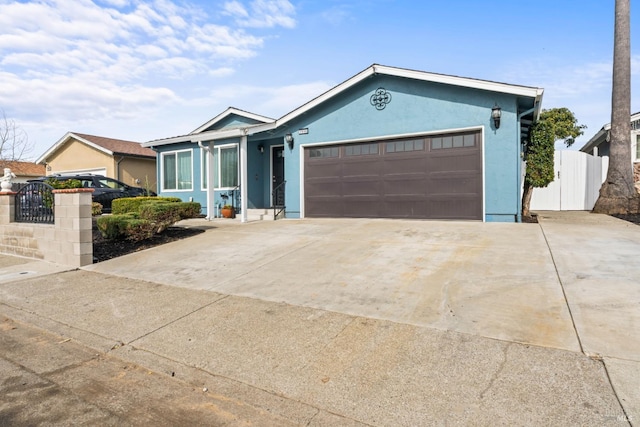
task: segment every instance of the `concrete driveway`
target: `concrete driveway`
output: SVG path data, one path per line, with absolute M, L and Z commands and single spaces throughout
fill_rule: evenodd
M 581 352 L 580 342 L 570 315 L 571 306 L 582 322 L 588 322 L 590 331 L 598 325 L 593 318 L 594 306 L 584 299 L 589 297 L 576 281 L 591 285 L 589 293 L 607 294 L 607 307 L 618 307 L 610 301 L 623 293 L 621 304 L 635 304 L 640 298 L 630 265 L 621 269 L 622 276 L 613 271 L 618 251 L 624 251 L 630 258 L 640 251 L 640 228 L 608 217 L 601 218 L 599 227 L 583 222 L 590 217 L 585 213 L 568 221 L 552 218 L 542 220 L 542 224 L 508 224 L 461 222 L 353 219 L 291 220 L 243 224 L 233 221 L 190 221 L 187 225 L 206 227 L 208 232 L 189 239 L 88 267 L 89 270 L 166 284 L 292 304 L 356 315 L 466 333 L 503 340 Z M 584 332 L 588 351 L 627 358 L 640 354 L 640 348 L 628 338 L 640 329 L 640 319 L 636 310 L 602 336 Z M 609 234 L 612 226 L 629 234 L 621 241 L 601 237 Z M 617 331 L 627 337 L 611 347 L 606 342 Z M 600 264 L 592 262 L 597 253 L 607 254 Z M 568 304 L 564 296 L 568 290 L 576 299 Z M 600 230 L 596 241 L 591 239 L 595 229 Z M 562 278 L 571 289 L 563 289 Z
M 640 227 L 610 217 L 581 213 L 543 213 L 540 224 L 491 224 L 456 222 L 360 220 L 298 220 L 243 224 L 233 221 L 188 221 L 185 225 L 207 229 L 199 236 L 78 270 L 12 257 L 0 257 L 0 318 L 0 350 L 0 372 L 13 378 L 0 393 L 0 418 L 17 401 L 10 392 L 18 364 L 86 400 L 82 373 L 74 377 L 36 356 L 41 341 L 28 339 L 21 346 L 16 335 L 24 326 L 12 327 L 11 319 L 53 332 L 56 346 L 74 342 L 184 381 L 196 388 L 215 390 L 212 403 L 228 402 L 232 413 L 246 406 L 300 425 L 438 425 L 443 423 L 489 425 L 547 425 L 551 424 L 614 425 L 637 422 L 640 412 L 640 299 L 636 256 L 640 251 Z M 132 411 L 113 404 L 110 393 L 94 395 L 89 403 L 125 416 Z M 108 376 L 100 379 L 111 387 L 114 379 Z
M 243 224 L 229 220 L 212 221 L 192 220 L 185 225 L 206 228 L 206 233 L 189 239 L 88 267 L 88 270 L 172 285 L 295 305 L 496 339 L 578 352 L 603 360 L 617 397 L 630 414 L 640 414 L 640 262 L 640 226 L 607 216 L 580 212 L 541 212 L 539 224 L 523 224 L 355 219 L 289 220 Z

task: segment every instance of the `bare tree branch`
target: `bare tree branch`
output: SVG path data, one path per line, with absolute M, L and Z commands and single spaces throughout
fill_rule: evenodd
M 26 132 L 16 124 L 14 120 L 8 118 L 3 110 L 0 112 L 0 159 L 12 161 L 25 159 L 33 150 L 34 146 L 30 143 Z

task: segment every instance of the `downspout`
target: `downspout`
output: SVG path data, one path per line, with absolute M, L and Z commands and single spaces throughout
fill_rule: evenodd
M 115 179 L 121 181 L 120 172 L 120 163 L 124 160 L 124 156 L 122 156 L 121 155 L 120 160 L 116 161 L 116 174 Z
M 248 181 L 247 158 L 247 131 L 245 128 L 243 135 L 240 140 L 240 180 L 241 188 L 240 186 L 241 196 L 241 222 L 243 223 L 247 222 L 248 194 Z
M 207 203 L 207 214 L 206 218 L 209 222 L 213 217 L 214 219 L 215 191 L 213 187 L 214 179 L 214 169 L 213 154 L 209 147 L 214 143 L 211 140 L 207 146 L 203 145 L 202 141 L 198 141 L 198 146 L 203 149 L 208 157 L 208 171 L 206 171 L 207 175 L 207 193 L 206 197 Z
M 517 125 L 518 133 L 518 157 L 517 161 L 520 166 L 518 169 L 519 170 L 518 177 L 518 199 L 516 205 L 518 209 L 517 210 L 516 221 L 521 224 L 522 220 L 522 206 L 523 184 L 523 173 L 522 168 L 524 159 L 523 159 L 522 140 L 521 121 L 524 116 L 534 112 L 536 108 L 535 104 L 532 108 L 523 112 L 518 115 L 518 121 Z M 535 120 L 531 121 L 534 122 Z

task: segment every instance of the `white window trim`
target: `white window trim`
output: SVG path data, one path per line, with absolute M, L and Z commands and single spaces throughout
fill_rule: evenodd
M 216 177 L 219 184 L 221 181 L 221 171 L 220 162 L 221 160 L 220 149 L 230 148 L 235 146 L 237 151 L 238 159 L 238 174 L 237 181 L 240 182 L 239 152 L 240 148 L 238 143 L 228 143 L 224 144 L 212 146 L 211 145 L 209 149 L 217 151 L 217 157 L 218 167 L 216 171 L 218 176 Z M 205 163 L 204 169 L 201 164 L 201 172 L 200 181 L 201 191 L 207 191 L 207 188 L 203 184 L 204 179 L 202 174 L 208 174 L 205 176 L 208 176 L 210 165 L 208 161 L 208 154 L 205 150 L 201 148 L 201 163 L 203 158 Z M 236 187 L 214 187 L 213 190 L 216 191 L 220 191 L 231 190 Z
M 193 168 L 193 161 L 194 157 L 192 149 L 185 149 L 181 150 L 176 150 L 164 152 L 161 153 L 160 163 L 161 173 L 160 179 L 161 189 L 162 192 L 188 192 L 193 191 L 194 185 L 193 181 L 194 177 Z M 190 152 L 191 164 L 190 166 L 191 170 L 191 188 L 187 189 L 168 189 L 164 188 L 164 178 L 165 174 L 164 167 L 164 157 L 168 155 L 176 155 L 176 174 L 178 171 L 177 166 L 178 168 L 177 155 L 181 152 Z M 178 186 L 178 178 L 176 175 L 176 187 Z

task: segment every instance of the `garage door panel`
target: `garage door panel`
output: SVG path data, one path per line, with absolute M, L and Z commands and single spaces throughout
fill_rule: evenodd
M 342 191 L 342 195 L 346 197 L 369 196 L 374 196 L 380 198 L 382 194 L 382 189 L 383 187 L 381 182 L 377 180 L 373 182 L 365 181 L 347 182 L 343 183 Z M 346 199 L 345 202 L 349 202 Z
M 318 197 L 314 197 L 310 200 L 306 200 L 306 208 L 312 212 L 314 217 L 343 217 L 343 202 L 341 199 L 333 197 L 328 198 Z
M 450 171 L 467 170 L 477 172 L 480 168 L 480 166 L 477 153 L 473 153 L 469 154 L 465 153 L 459 157 L 444 156 L 430 159 L 428 163 L 428 169 L 431 171 Z
M 336 194 L 340 194 L 342 186 L 341 182 L 334 179 L 329 179 L 325 180 L 314 180 L 314 182 L 310 182 L 305 185 L 305 191 L 317 197 L 328 196 L 335 197 Z
M 402 179 L 385 179 L 382 194 L 388 197 L 394 195 L 425 195 L 427 188 L 424 183 L 424 175 L 416 175 L 413 180 L 407 177 L 403 177 Z
M 473 195 L 460 195 L 457 199 L 453 200 L 448 197 L 435 196 L 430 198 L 429 206 L 430 206 L 431 215 L 436 218 L 445 219 L 477 219 L 477 215 L 481 215 L 481 209 L 478 209 L 476 199 Z
M 388 156 L 385 160 L 382 169 L 382 174 L 385 175 L 397 173 L 401 171 L 408 173 L 413 172 L 424 173 L 427 167 L 426 159 L 417 159 L 395 158 Z
M 475 193 L 477 195 L 481 189 L 479 186 L 479 177 L 475 176 L 465 175 L 450 173 L 431 174 L 431 180 L 434 189 L 432 193 L 438 194 L 457 193 Z
M 312 148 L 335 156 L 330 158 L 313 158 L 306 153 L 304 166 L 305 215 L 311 217 L 371 217 L 437 219 L 482 219 L 482 156 L 480 134 L 467 134 L 443 138 L 439 146 L 430 143 L 429 137 L 421 139 L 414 138 L 405 143 L 395 142 L 377 144 L 377 150 L 352 144 Z M 467 147 L 445 148 L 447 138 L 476 142 Z M 375 144 L 364 144 L 375 148 Z

